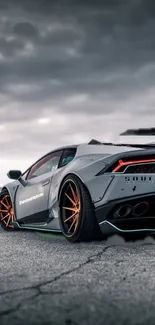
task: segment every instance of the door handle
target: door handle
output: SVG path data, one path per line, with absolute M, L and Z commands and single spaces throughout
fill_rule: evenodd
M 42 181 L 42 186 L 45 186 L 49 184 L 50 180 L 49 178 L 47 181 L 46 179 L 43 183 Z

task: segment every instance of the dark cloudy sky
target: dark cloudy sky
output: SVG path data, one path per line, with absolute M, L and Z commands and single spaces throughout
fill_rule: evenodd
M 93 137 L 102 140 L 111 140 L 124 130 L 131 127 L 148 127 L 155 126 L 155 0 L 104 0 L 100 1 L 64 0 L 0 0 L 0 160 L 0 184 L 7 180 L 4 176 L 8 168 L 15 167 L 23 170 L 32 162 L 43 154 L 60 145 L 86 141 Z

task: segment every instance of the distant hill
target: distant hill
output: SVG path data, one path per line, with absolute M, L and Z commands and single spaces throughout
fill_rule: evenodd
M 122 136 L 123 134 L 123 136 L 127 135 L 126 136 L 130 135 L 145 136 L 151 136 L 155 135 L 155 129 L 154 127 L 152 128 L 147 128 L 133 129 L 129 129 L 120 134 Z
M 128 129 L 120 134 L 119 137 L 119 141 L 120 143 L 131 144 L 155 144 L 155 128 L 153 127 L 151 128 Z

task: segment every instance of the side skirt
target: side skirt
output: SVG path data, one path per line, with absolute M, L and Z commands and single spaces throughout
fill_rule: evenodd
M 52 232 L 56 232 L 61 233 L 62 231 L 58 229 L 50 229 L 46 227 L 47 225 L 47 223 L 46 223 L 41 226 L 42 225 L 37 225 L 35 226 L 30 224 L 24 225 L 21 226 L 18 222 L 12 222 L 11 224 L 15 226 L 15 228 L 23 229 L 27 229 L 31 230 L 30 229 L 34 230 L 43 231 Z

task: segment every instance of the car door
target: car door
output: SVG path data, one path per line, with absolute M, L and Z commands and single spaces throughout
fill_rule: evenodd
M 51 153 L 42 158 L 36 163 L 31 167 L 26 177 L 27 184 L 25 187 L 20 184 L 17 191 L 16 196 L 16 212 L 17 220 L 29 223 L 34 222 L 32 223 L 45 222 L 47 219 L 49 214 L 48 209 L 48 204 L 50 184 L 51 184 L 53 176 L 58 167 L 60 159 L 62 154 L 62 149 Z

